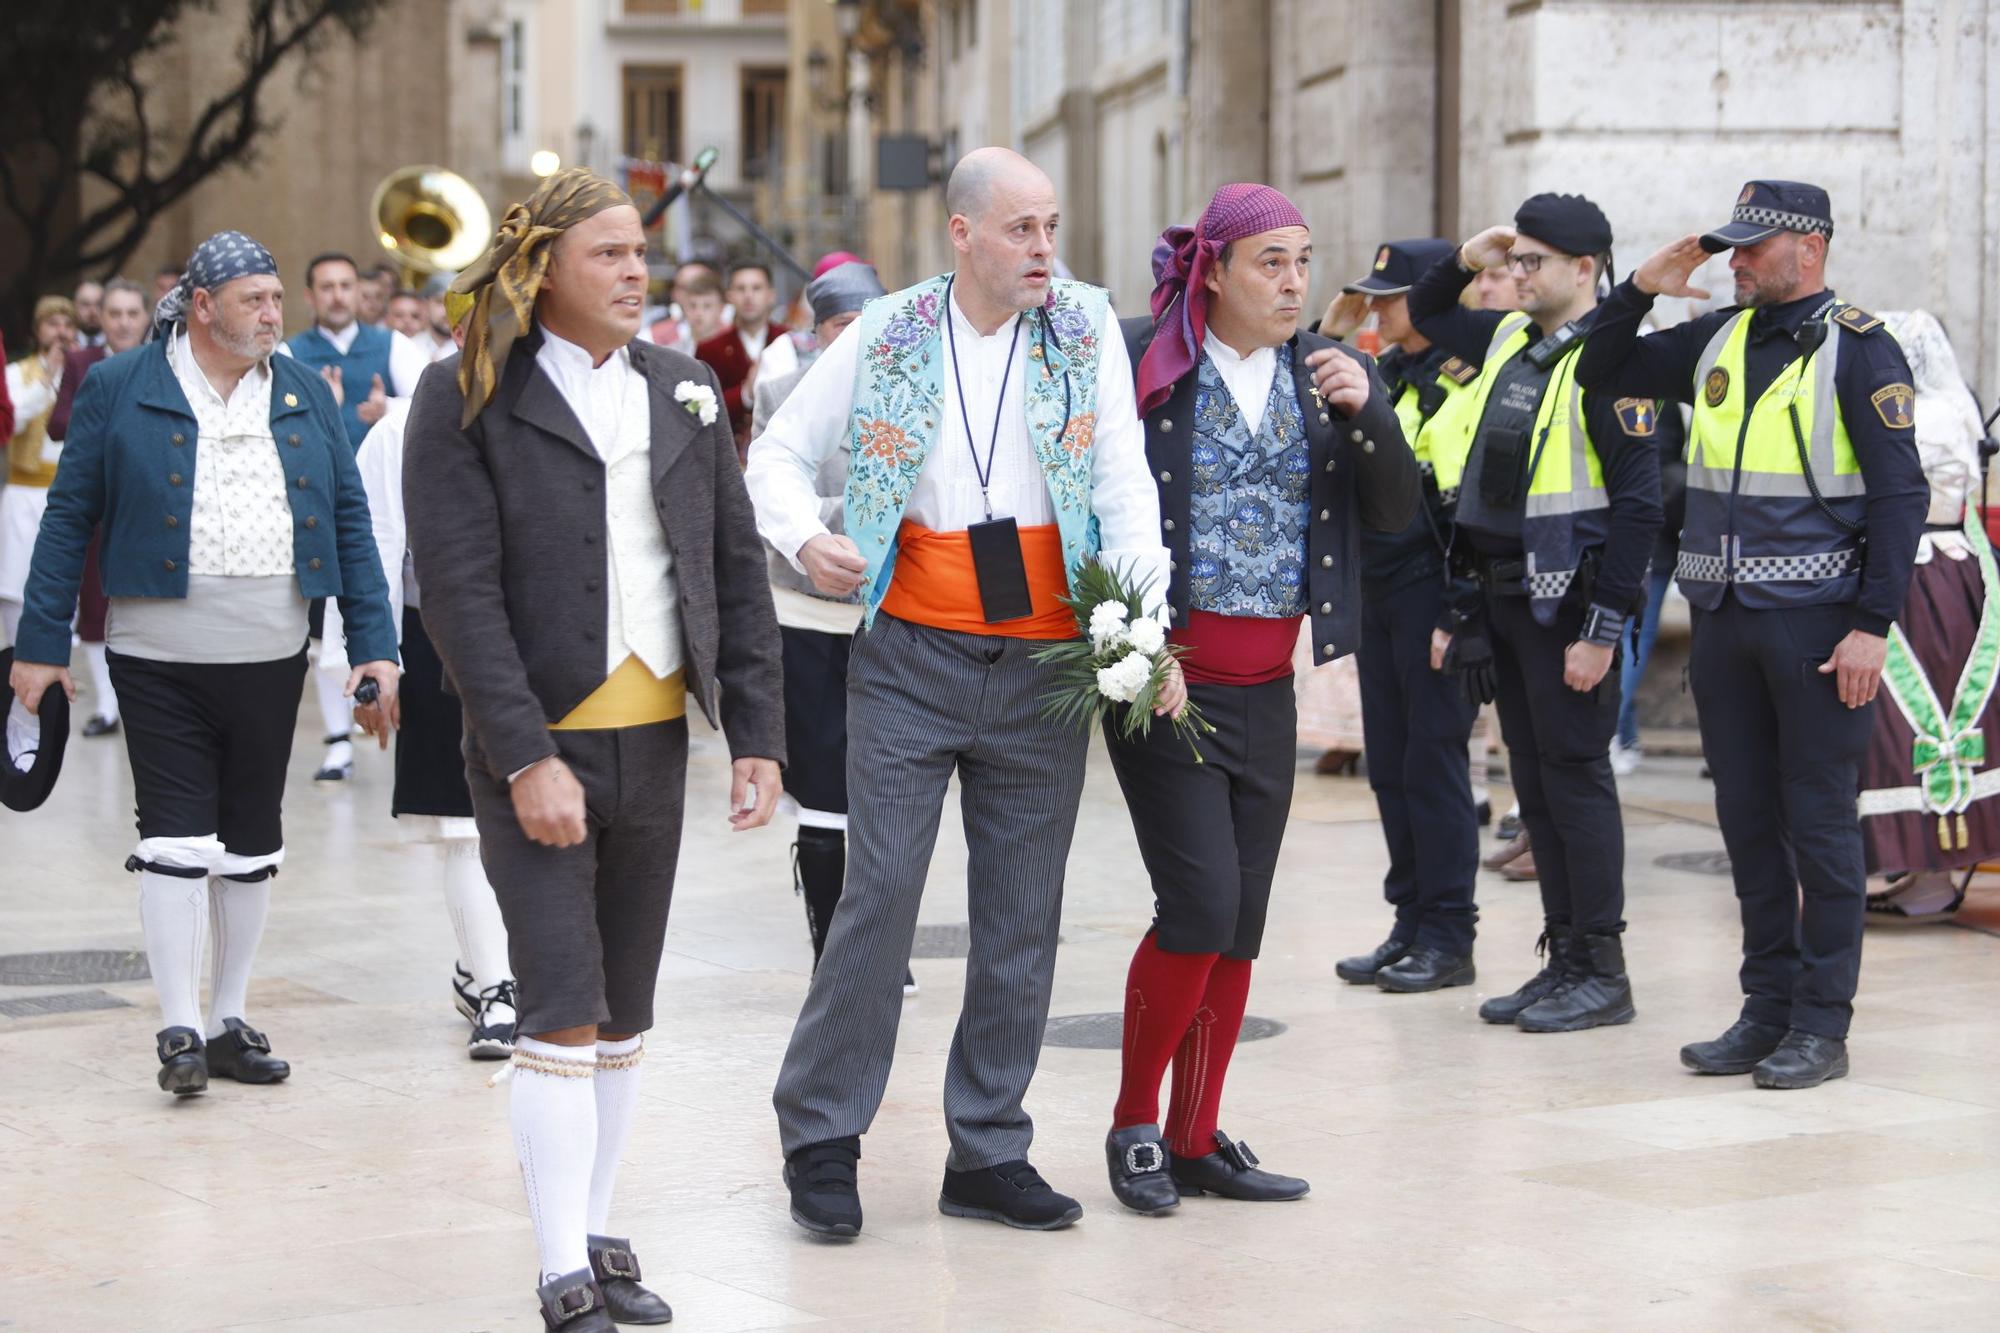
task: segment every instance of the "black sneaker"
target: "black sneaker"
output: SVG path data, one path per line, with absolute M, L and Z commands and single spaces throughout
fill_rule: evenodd
M 996 1221 L 1018 1229 L 1053 1230 L 1065 1228 L 1081 1218 L 1083 1209 L 1076 1200 L 1053 1190 L 1026 1160 L 1016 1160 L 970 1171 L 946 1170 L 938 1207 L 945 1215 Z
M 452 984 L 455 1009 L 469 1022 L 476 1022 L 479 1015 L 479 994 L 474 984 L 474 976 L 459 962 L 455 962 Z
M 859 1233 L 862 1223 L 862 1211 L 858 1196 L 859 1138 L 855 1135 L 808 1145 L 789 1154 L 782 1175 L 791 1195 L 791 1216 L 795 1222 L 809 1231 L 829 1237 L 852 1237 Z
M 471 1059 L 484 1061 L 509 1059 L 514 1052 L 517 1006 L 515 984 L 510 978 L 480 992 L 478 1012 L 472 1021 L 472 1030 L 468 1042 L 468 1052 Z

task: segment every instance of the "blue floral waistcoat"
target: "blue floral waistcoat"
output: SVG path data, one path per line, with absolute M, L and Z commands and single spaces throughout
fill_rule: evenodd
M 846 529 L 868 563 L 863 582 L 865 622 L 870 624 L 892 581 L 898 530 L 914 486 L 943 424 L 945 274 L 868 303 L 853 332 L 861 341 L 850 429 L 850 460 L 845 492 Z M 1109 304 L 1105 290 L 1075 281 L 1056 280 L 1041 312 L 1030 311 L 1022 389 L 1028 427 L 1057 517 L 1066 567 L 1072 571 L 1099 551 L 1099 532 L 1091 501 L 1100 339 Z
M 1306 566 L 1311 474 L 1310 451 L 1294 386 L 1291 347 L 1280 345 L 1270 392 L 1257 435 L 1253 436 L 1211 359 L 1203 353 L 1197 371 L 1191 477 L 1190 606 L 1214 614 L 1269 618 L 1297 617 L 1306 611 Z

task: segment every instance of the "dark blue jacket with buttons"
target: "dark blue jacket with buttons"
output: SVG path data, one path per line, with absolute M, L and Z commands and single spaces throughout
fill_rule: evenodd
M 1291 340 L 1294 379 L 1312 457 L 1311 517 L 1307 537 L 1307 584 L 1315 662 L 1328 662 L 1357 650 L 1360 638 L 1360 529 L 1397 532 L 1410 523 L 1422 495 L 1420 472 L 1371 358 L 1303 329 Z M 1188 577 L 1195 373 L 1178 380 L 1169 397 L 1144 418 L 1148 462 L 1159 489 L 1163 524 L 1162 539 L 1171 557 L 1168 599 L 1176 626 L 1187 624 L 1191 594 Z M 1356 359 L 1369 374 L 1370 394 L 1367 404 L 1352 418 L 1316 399 L 1308 357 L 1322 348 Z M 1120 321 L 1135 371 L 1156 330 L 1150 317 Z
M 193 481 L 197 460 L 197 422 L 159 340 L 94 365 L 77 394 L 62 457 L 36 541 L 17 644 L 17 658 L 31 663 L 68 664 L 71 647 L 71 622 L 91 533 L 101 524 L 100 571 L 107 596 L 179 599 L 187 595 Z M 304 598 L 337 597 L 345 624 L 349 661 L 397 660 L 397 640 L 363 486 L 331 393 L 316 373 L 286 356 L 272 356 L 271 431 L 289 482 L 287 493 L 293 514 L 295 575 Z

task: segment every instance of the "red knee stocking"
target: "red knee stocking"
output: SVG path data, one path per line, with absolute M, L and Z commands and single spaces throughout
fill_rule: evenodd
M 1136 950 L 1129 969 L 1125 1003 L 1120 1090 L 1114 1110 L 1113 1128 L 1158 1123 L 1160 1084 L 1209 983 L 1210 969 L 1217 965 L 1217 953 L 1182 954 L 1162 950 L 1150 931 Z
M 1216 1151 L 1215 1134 L 1222 1088 L 1244 1016 L 1252 965 L 1249 960 L 1218 957 L 1209 973 L 1205 991 L 1173 1056 L 1173 1083 L 1170 1113 L 1164 1129 L 1170 1152 L 1183 1157 L 1202 1157 Z

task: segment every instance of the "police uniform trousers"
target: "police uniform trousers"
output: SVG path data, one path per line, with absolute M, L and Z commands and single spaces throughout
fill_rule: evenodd
M 1167 953 L 1216 954 L 1245 961 L 1257 958 L 1263 936 L 1272 881 L 1290 810 L 1297 761 L 1295 681 L 1290 675 L 1250 686 L 1191 681 L 1188 696 L 1215 731 L 1197 737 L 1201 761 L 1167 718 L 1155 718 L 1146 735 L 1123 738 L 1111 717 L 1103 726 L 1107 748 L 1130 814 L 1155 899 L 1154 939 Z
M 1390 860 L 1383 891 L 1395 914 L 1394 938 L 1462 957 L 1472 954 L 1477 915 L 1474 893 L 1478 856 L 1478 825 L 1470 778 L 1468 747 L 1477 710 L 1452 677 L 1430 667 L 1430 643 L 1446 598 L 1442 576 L 1423 578 L 1362 602 L 1358 661 L 1368 777 L 1378 807 Z
M 1879 703 L 1852 710 L 1839 701 L 1836 677 L 1817 671 L 1851 627 L 1852 608 L 1847 603 L 1752 611 L 1727 594 L 1716 611 L 1694 610 L 1690 678 L 1706 757 L 1714 778 L 1718 820 L 1730 858 L 1743 926 L 1743 1018 L 1838 1039 L 1847 1035 L 1858 980 L 1867 889 L 1857 809 L 1859 770 Z
M 1031 660 L 1044 641 L 939 630 L 880 614 L 852 645 L 848 686 L 848 854 L 845 889 L 773 1092 L 783 1150 L 866 1132 L 885 1092 L 903 1003 L 901 987 L 949 783 L 956 772 L 966 841 L 970 943 L 961 1013 L 947 1061 L 943 1101 L 953 1170 L 972 1170 L 1027 1156 L 1034 1126 L 1021 1103 L 1038 1061 L 1051 992 L 1066 863 L 1083 780 L 1088 734 L 1041 716 L 1051 669 Z
M 1561 608 L 1552 627 L 1535 620 L 1527 595 L 1497 591 L 1490 584 L 1485 593 L 1497 675 L 1496 703 L 1510 758 L 1510 775 L 1533 850 L 1546 923 L 1590 934 L 1617 934 L 1624 929 L 1624 827 L 1608 753 L 1620 705 L 1620 670 L 1616 655 L 1600 685 L 1588 692 L 1573 691 L 1564 681 L 1565 653 L 1580 627 L 1581 609 Z
M 518 1032 L 531 1036 L 594 1024 L 619 1035 L 643 1032 L 654 1024 L 654 996 L 681 840 L 688 746 L 688 721 L 680 717 L 650 724 L 594 730 L 551 730 L 550 737 L 586 793 L 586 835 L 583 844 L 562 849 L 532 842 L 519 827 L 507 779 L 469 763 L 466 768 L 484 867 L 507 927 L 509 960 L 518 988 Z
M 463 717 L 459 701 L 444 691 L 443 666 L 416 606 L 404 608 L 401 643 L 402 672 L 398 687 L 400 722 L 396 738 L 391 814 L 396 815 L 472 818 L 473 810 L 462 753 Z

